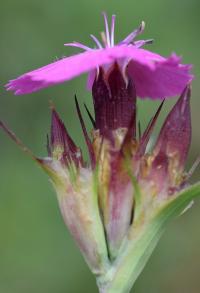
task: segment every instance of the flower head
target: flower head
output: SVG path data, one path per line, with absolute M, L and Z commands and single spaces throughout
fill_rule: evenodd
M 144 31 L 144 22 L 135 30 L 120 42 L 116 44 L 114 40 L 115 16 L 112 16 L 111 27 L 110 32 L 106 15 L 104 12 L 105 28 L 105 33 L 102 33 L 102 43 L 92 34 L 91 36 L 95 43 L 96 48 L 92 48 L 77 42 L 65 44 L 67 46 L 82 48 L 85 52 L 68 57 L 62 59 L 53 63 L 22 75 L 16 79 L 10 81 L 6 86 L 8 90 L 14 91 L 16 95 L 26 94 L 34 92 L 47 87 L 67 81 L 83 73 L 89 73 L 88 82 L 88 86 L 91 90 L 95 79 L 99 73 L 99 69 L 102 68 L 108 73 L 113 64 L 117 64 L 127 85 L 131 81 L 135 88 L 137 95 L 142 98 L 148 97 L 154 99 L 162 99 L 180 94 L 188 83 L 193 78 L 189 72 L 192 66 L 188 65 L 183 65 L 179 62 L 182 60 L 173 53 L 169 58 L 165 58 L 157 54 L 141 48 L 143 46 L 150 43 L 153 40 L 142 40 L 136 41 L 135 38 Z
M 105 25 L 105 31 L 102 35 L 103 46 L 95 36 L 91 36 L 96 43 L 97 49 L 92 49 L 80 43 L 66 44 L 84 49 L 86 52 L 66 58 L 44 67 L 26 74 L 8 84 L 8 90 L 14 90 L 16 94 L 26 94 L 69 79 L 84 72 L 89 72 L 89 86 L 92 91 L 94 110 L 94 119 L 86 106 L 93 128 L 90 136 L 87 131 L 76 96 L 75 104 L 90 158 L 90 163 L 85 161 L 80 148 L 74 142 L 54 107 L 52 107 L 52 114 L 50 136 L 47 137 L 47 158 L 36 158 L 7 127 L 0 121 L 0 127 L 47 172 L 56 191 L 61 212 L 64 220 L 91 270 L 97 276 L 100 292 L 128 292 L 147 261 L 168 221 L 183 212 L 191 202 L 200 192 L 200 184 L 189 187 L 188 179 L 192 172 L 186 173 L 184 169 L 191 141 L 190 88 L 189 82 L 192 77 L 189 73 L 190 66 L 180 64 L 180 59 L 174 55 L 167 59 L 151 52 L 140 48 L 149 41 L 135 41 L 135 37 L 143 31 L 144 23 L 116 46 L 114 40 L 115 16 L 112 16 L 111 33 L 109 31 L 107 18 L 104 13 Z M 166 118 L 156 141 L 151 149 L 146 149 L 164 103 L 163 101 L 143 132 L 138 125 L 137 108 L 137 96 L 163 99 L 181 93 L 180 97 Z

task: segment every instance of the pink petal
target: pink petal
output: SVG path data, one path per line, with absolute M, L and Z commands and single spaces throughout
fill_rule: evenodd
M 39 90 L 53 85 L 58 84 L 71 79 L 85 72 L 91 71 L 101 65 L 110 63 L 113 61 L 114 55 L 112 52 L 114 48 L 109 48 L 107 49 L 103 49 L 88 51 L 65 58 L 48 65 L 27 73 L 14 80 L 11 80 L 6 86 L 7 90 L 11 90 L 15 92 L 16 95 L 26 94 L 34 92 Z M 120 47 L 116 49 L 121 49 Z
M 16 95 L 31 93 L 40 89 L 67 81 L 83 73 L 96 69 L 97 67 L 109 64 L 115 61 L 120 61 L 125 58 L 126 59 L 131 60 L 128 72 L 136 87 L 137 95 L 141 97 L 162 98 L 166 96 L 173 96 L 181 93 L 183 89 L 192 78 L 192 77 L 189 73 L 190 66 L 179 64 L 180 59 L 174 55 L 168 59 L 166 59 L 159 55 L 143 49 L 139 49 L 133 46 L 122 45 L 109 48 L 89 51 L 71 56 L 55 62 L 41 68 L 25 74 L 14 80 L 12 80 L 6 85 L 7 89 L 14 91 Z
M 136 60 L 132 60 L 129 65 L 128 72 L 129 75 L 132 79 L 135 85 L 137 94 L 140 98 L 150 97 L 153 99 L 167 98 L 173 96 L 179 95 L 183 91 L 185 87 L 194 77 L 189 73 L 192 65 L 184 65 L 180 64 L 180 58 L 173 54 L 172 56 L 167 59 L 160 61 L 154 61 L 154 70 L 147 64 L 142 64 Z

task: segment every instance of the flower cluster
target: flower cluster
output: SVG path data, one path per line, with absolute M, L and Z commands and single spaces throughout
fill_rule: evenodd
M 149 44 L 151 40 L 134 41 L 144 28 L 144 23 L 119 43 L 115 46 L 114 37 L 115 16 L 112 16 L 111 29 L 110 33 L 106 16 L 104 13 L 105 31 L 102 35 L 102 40 L 105 48 L 95 36 L 91 35 L 97 47 L 93 49 L 76 42 L 65 45 L 78 47 L 85 50 L 85 52 L 60 60 L 41 68 L 25 74 L 18 78 L 9 82 L 6 88 L 18 94 L 30 93 L 67 80 L 84 72 L 88 72 L 88 86 L 92 93 L 94 108 L 94 119 L 86 106 L 87 112 L 91 120 L 93 128 L 90 136 L 84 122 L 77 98 L 75 97 L 76 108 L 89 154 L 90 163 L 85 162 L 80 148 L 75 144 L 54 107 L 52 107 L 52 115 L 51 130 L 47 145 L 48 156 L 44 158 L 37 158 L 32 156 L 49 175 L 57 193 L 59 205 L 65 222 L 74 238 L 90 268 L 98 277 L 100 292 L 127 292 L 142 269 L 153 249 L 167 221 L 174 215 L 183 211 L 195 196 L 199 194 L 200 186 L 188 190 L 188 179 L 189 175 L 185 172 L 184 167 L 191 142 L 190 84 L 192 77 L 189 71 L 192 66 L 180 64 L 180 58 L 175 55 L 166 58 L 141 48 L 144 45 Z M 137 97 L 163 100 L 161 104 L 144 131 L 141 130 L 137 113 Z M 147 148 L 165 99 L 176 95 L 181 95 L 168 115 L 152 148 Z M 22 144 L 9 129 L 1 121 L 1 127 L 20 145 Z

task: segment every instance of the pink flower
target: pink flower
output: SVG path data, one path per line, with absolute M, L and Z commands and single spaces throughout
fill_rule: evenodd
M 134 84 L 137 96 L 142 98 L 149 97 L 153 99 L 162 99 L 180 94 L 193 77 L 190 73 L 191 65 L 181 65 L 181 58 L 173 54 L 168 59 L 140 47 L 151 42 L 153 40 L 145 40 L 135 41 L 136 37 L 144 31 L 144 21 L 136 30 L 131 33 L 123 40 L 117 44 L 114 43 L 114 38 L 115 16 L 112 16 L 111 27 L 111 31 L 109 32 L 107 17 L 104 12 L 105 28 L 105 33 L 102 33 L 102 39 L 104 46 L 100 42 L 95 36 L 91 35 L 97 47 L 94 49 L 77 42 L 65 44 L 67 46 L 74 46 L 85 50 L 85 52 L 68 57 L 62 59 L 53 63 L 22 75 L 16 79 L 10 81 L 6 86 L 7 90 L 14 91 L 16 95 L 26 94 L 34 92 L 47 87 L 67 81 L 83 73 L 89 73 L 88 84 L 89 88 L 91 89 L 96 76 L 98 76 L 100 66 L 107 73 L 114 63 L 118 64 L 123 75 L 125 81 L 130 81 Z

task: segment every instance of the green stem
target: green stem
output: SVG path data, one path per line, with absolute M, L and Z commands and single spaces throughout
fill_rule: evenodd
M 124 248 L 124 252 L 121 249 L 121 254 L 117 261 L 113 264 L 112 268 L 102 280 L 99 280 L 99 292 L 104 293 L 129 293 L 131 289 L 137 278 L 143 269 L 151 254 L 159 240 L 162 233 L 162 231 L 158 231 L 159 227 L 155 228 L 154 233 L 152 233 L 152 228 L 148 226 L 140 235 L 139 238 L 134 241 L 134 245 L 133 246 L 130 239 Z
M 184 190 L 178 195 L 167 203 L 155 213 L 155 215 L 145 223 L 139 221 L 132 226 L 126 241 L 124 241 L 117 258 L 109 269 L 106 274 L 98 278 L 97 281 L 100 293 L 129 293 L 137 278 L 143 269 L 160 238 L 165 228 L 167 223 L 177 216 L 187 207 L 191 200 L 200 195 L 200 183 L 198 183 Z

